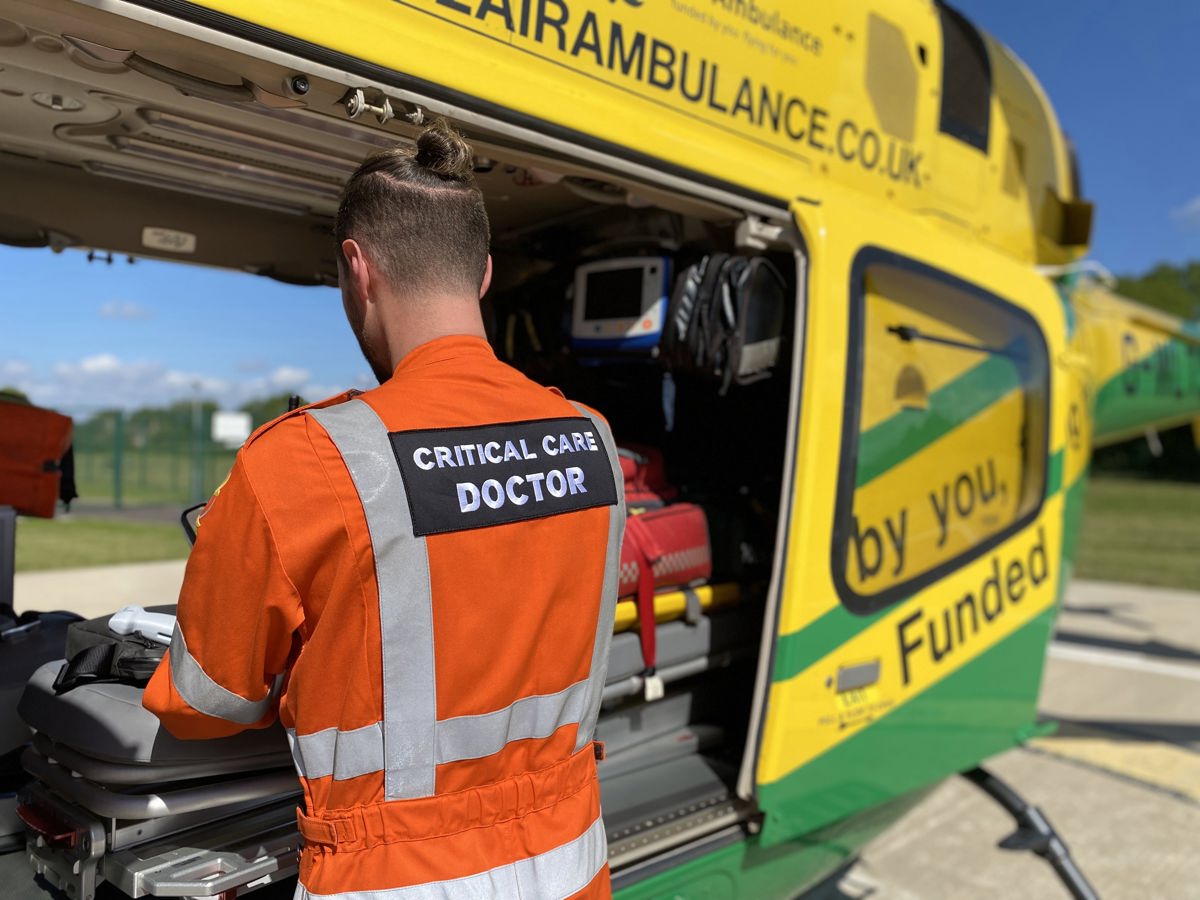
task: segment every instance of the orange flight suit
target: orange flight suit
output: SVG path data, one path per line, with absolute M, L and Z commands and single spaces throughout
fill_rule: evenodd
M 171 649 L 146 689 L 144 702 L 178 738 L 215 738 L 280 720 L 288 732 L 306 800 L 298 821 L 303 839 L 298 896 L 415 900 L 466 897 L 605 897 L 610 891 L 592 736 L 601 698 L 615 606 L 624 507 L 617 454 L 605 421 L 499 362 L 483 339 L 457 335 L 432 341 L 407 354 L 385 385 L 360 395 L 347 394 L 289 414 L 257 431 L 239 453 L 229 480 L 205 511 L 188 565 Z

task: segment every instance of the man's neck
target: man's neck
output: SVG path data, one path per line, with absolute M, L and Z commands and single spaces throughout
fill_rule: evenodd
M 390 314 L 384 325 L 390 365 L 392 371 L 407 354 L 417 347 L 436 339 L 456 335 L 462 335 L 487 338 L 477 300 L 453 296 L 423 297 L 419 303 L 395 302 L 386 304 Z

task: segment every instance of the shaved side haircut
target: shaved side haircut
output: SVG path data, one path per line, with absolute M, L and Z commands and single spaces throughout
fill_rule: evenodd
M 342 194 L 334 228 L 340 259 L 342 243 L 350 238 L 362 245 L 396 294 L 414 298 L 428 292 L 478 294 L 485 276 L 490 237 L 489 224 L 483 198 L 473 176 L 473 152 L 461 135 L 440 119 L 420 134 L 413 149 L 398 147 L 378 152 L 367 158 L 350 178 Z

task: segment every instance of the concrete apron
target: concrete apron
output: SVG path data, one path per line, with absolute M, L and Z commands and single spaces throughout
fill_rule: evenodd
M 186 560 L 169 561 L 23 573 L 16 575 L 14 607 L 18 613 L 30 610 L 44 611 L 61 610 L 73 612 L 90 619 L 109 614 L 124 606 L 135 605 L 146 607 L 177 602 Z

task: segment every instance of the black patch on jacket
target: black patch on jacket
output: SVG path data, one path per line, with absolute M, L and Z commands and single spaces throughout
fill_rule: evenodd
M 615 504 L 619 501 L 612 465 L 600 435 L 590 418 L 572 417 L 505 423 L 475 427 L 395 432 L 388 434 L 405 483 L 415 536 L 452 532 L 511 523 Z

